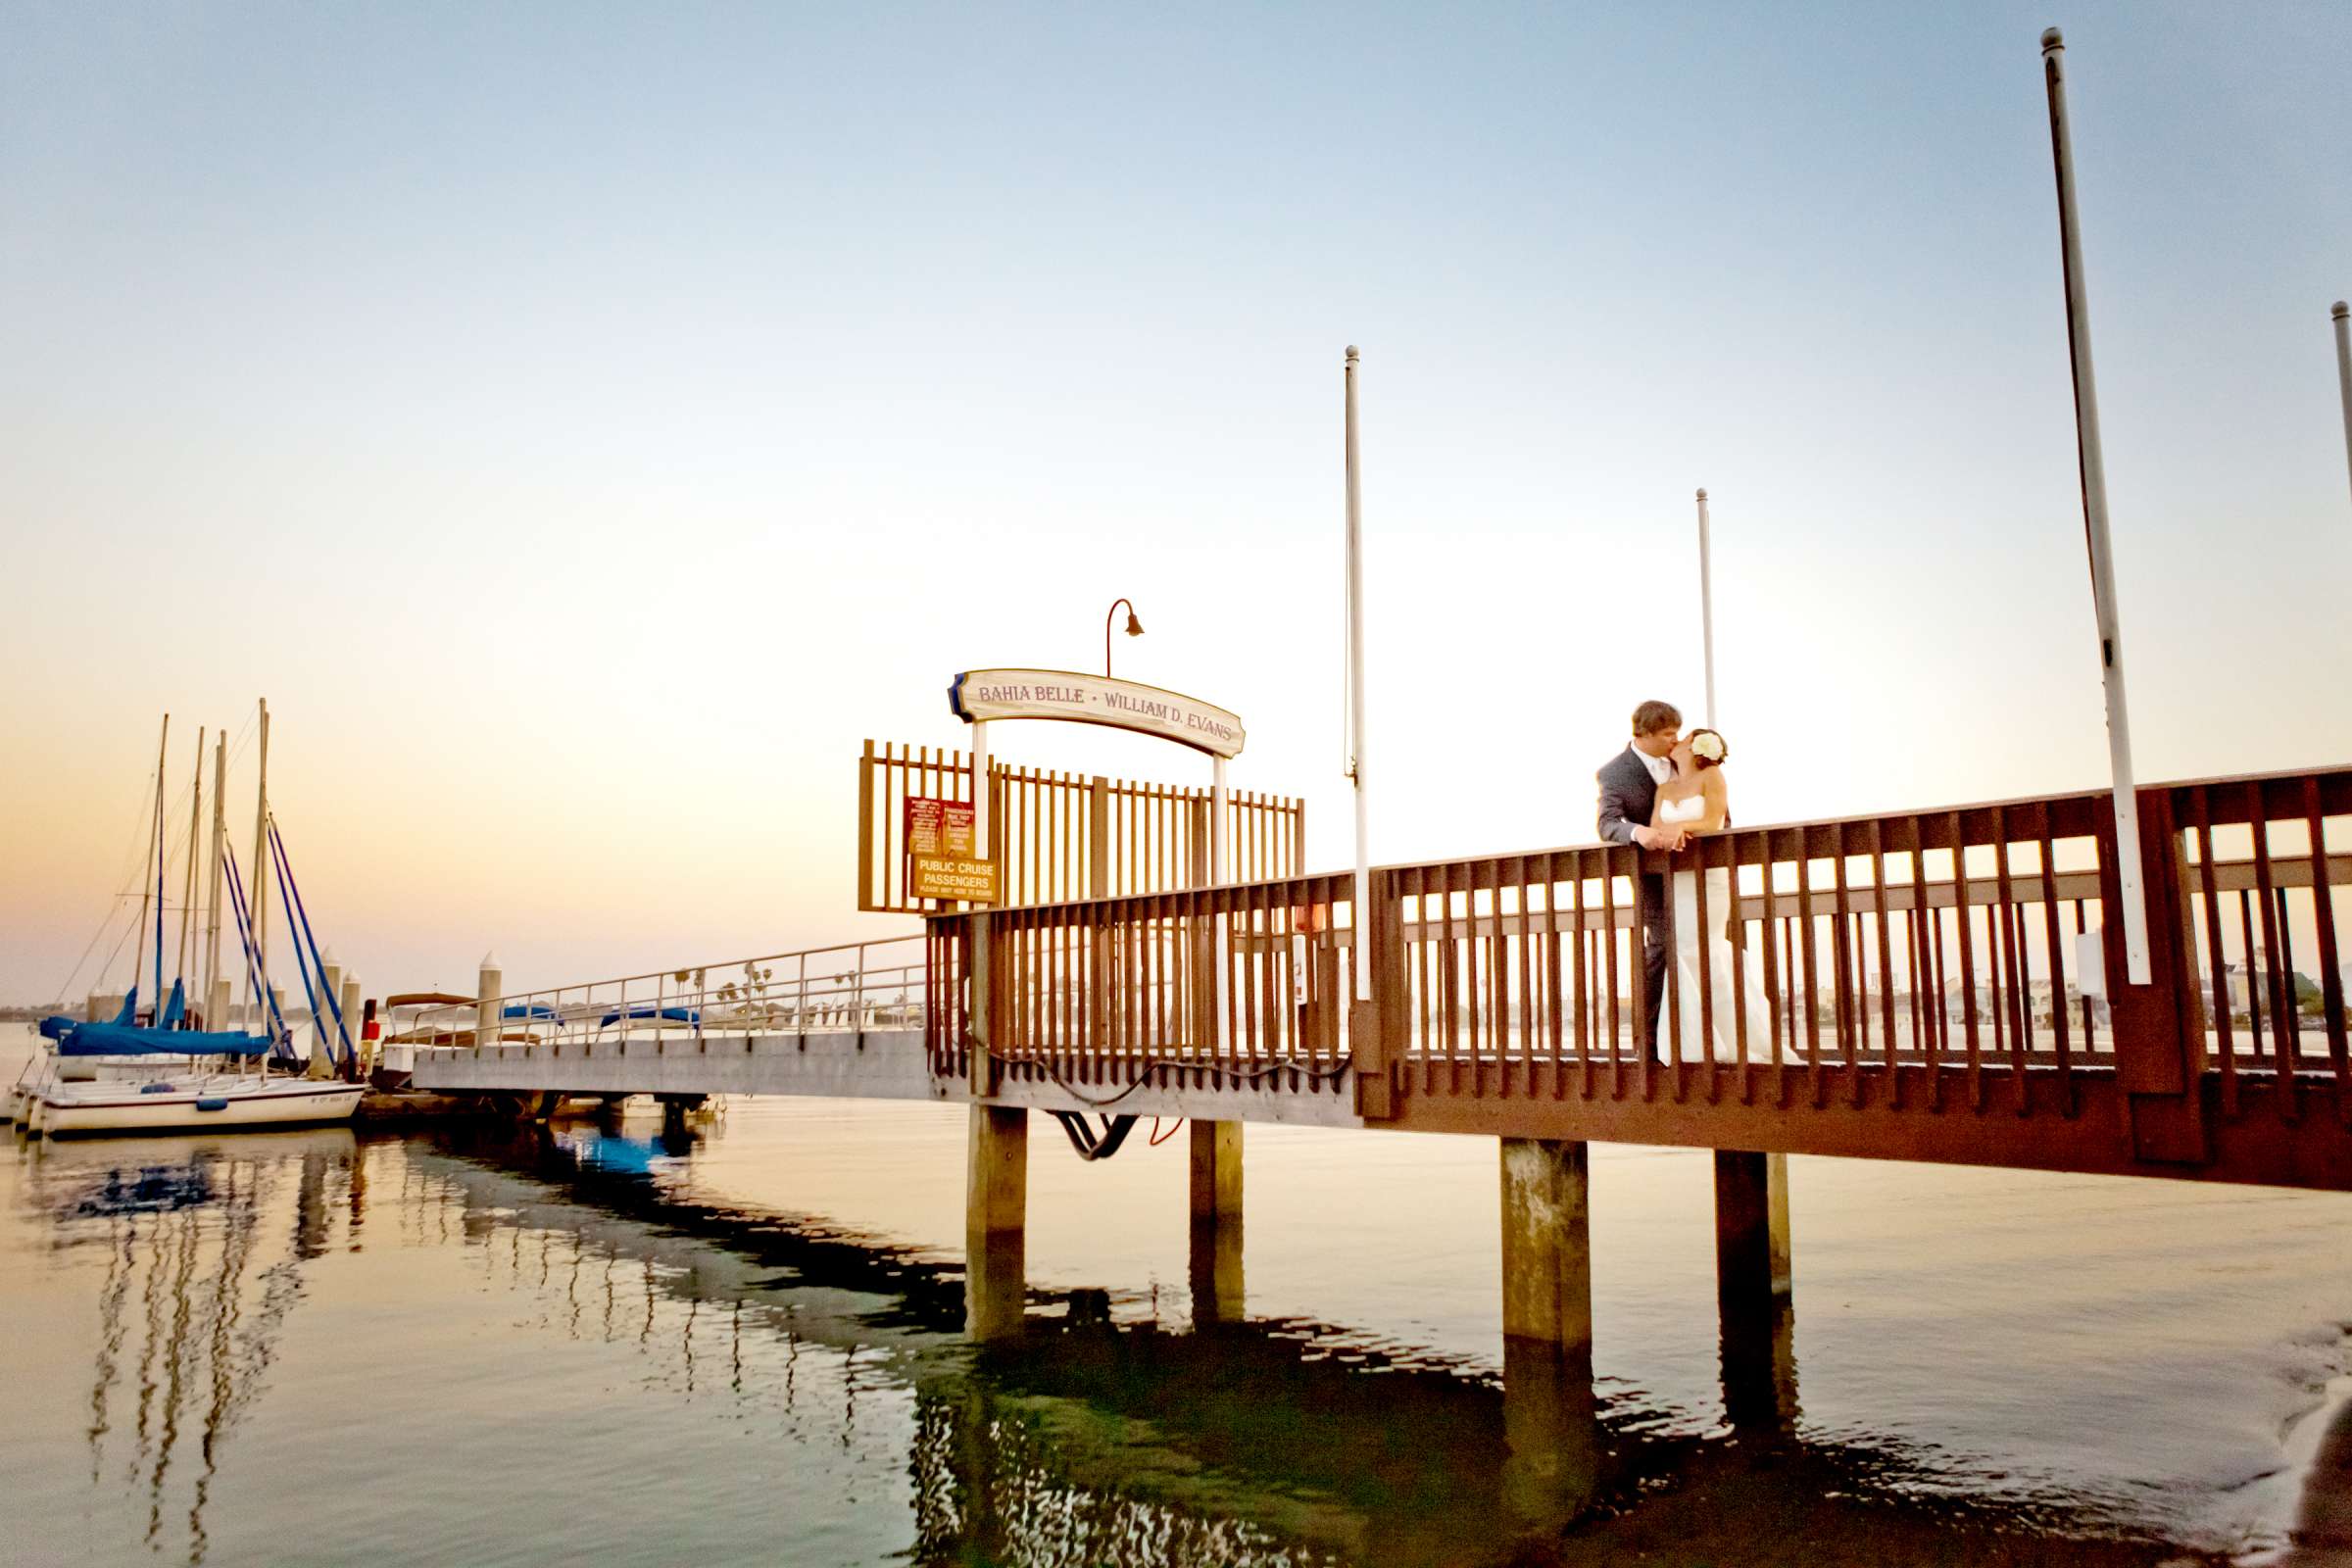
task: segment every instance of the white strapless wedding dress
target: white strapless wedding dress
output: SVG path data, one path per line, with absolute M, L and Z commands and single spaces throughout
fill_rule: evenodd
M 1740 1061 L 1738 1015 L 1740 1005 L 1734 987 L 1735 949 L 1725 932 L 1735 907 L 1730 868 L 1715 865 L 1705 870 L 1706 917 L 1703 930 L 1698 908 L 1698 875 L 1694 869 L 1676 870 L 1671 877 L 1679 1012 L 1679 1060 Z M 1769 1060 L 1771 1023 L 1760 963 L 1750 961 L 1743 974 L 1748 1060 Z M 1656 814 L 1660 825 L 1685 825 L 1700 821 L 1706 809 L 1702 796 L 1661 803 Z M 1702 1043 L 1700 941 L 1707 943 L 1706 962 L 1711 993 L 1712 1044 Z

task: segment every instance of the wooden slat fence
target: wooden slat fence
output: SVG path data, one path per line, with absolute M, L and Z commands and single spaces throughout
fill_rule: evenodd
M 1339 1088 L 1343 1064 L 1373 1083 L 1366 1114 L 1395 1097 L 1638 1099 L 1690 1104 L 2008 1109 L 2073 1116 L 2080 1073 L 2117 1073 L 2134 1094 L 2188 1096 L 2211 1069 L 2229 1109 L 2247 1075 L 2262 1074 L 2290 1104 L 2299 1083 L 2331 1082 L 2330 1106 L 2352 1106 L 2335 887 L 2352 883 L 2344 818 L 2352 815 L 2352 769 L 2152 787 L 2141 791 L 2158 986 L 2121 993 L 2126 959 L 2105 910 L 2118 892 L 2111 803 L 2103 792 L 1733 831 L 1672 858 L 1592 845 L 1378 869 L 1368 954 L 1377 1025 L 1359 1046 L 1348 1018 L 1358 936 L 1349 876 L 1270 877 L 1219 887 L 1007 908 L 990 917 L 990 1057 L 1003 1072 L 1085 1086 L 1257 1081 Z M 969 1019 L 956 980 L 971 954 L 968 916 L 931 921 L 934 1066 L 945 1074 L 970 1071 Z M 1726 941 L 1701 943 L 1692 974 L 1669 957 L 1652 1050 L 1639 908 L 1655 898 L 1676 920 L 1728 930 Z
M 1211 794 L 1207 790 L 1007 765 L 992 759 L 992 838 L 1003 867 L 1004 904 L 1017 906 L 1168 891 L 1206 882 Z M 972 801 L 970 754 L 956 751 L 867 741 L 859 762 L 860 819 L 858 907 L 862 911 L 931 913 L 952 906 L 941 902 L 907 896 L 904 804 L 910 796 Z M 1296 876 L 1303 860 L 1304 802 L 1246 791 L 1228 791 L 1227 832 L 1234 872 L 1242 880 Z

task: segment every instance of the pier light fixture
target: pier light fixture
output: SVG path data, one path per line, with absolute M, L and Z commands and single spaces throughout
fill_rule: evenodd
M 1106 679 L 1111 677 L 1112 626 L 1120 607 L 1125 605 L 1128 611 L 1125 631 L 1128 636 L 1141 636 L 1145 630 L 1136 614 L 1130 599 L 1123 597 L 1114 601 L 1106 614 L 1104 632 L 1104 674 Z

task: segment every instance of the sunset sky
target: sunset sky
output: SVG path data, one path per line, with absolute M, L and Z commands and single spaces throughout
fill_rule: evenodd
M 2039 29 L 2065 27 L 2139 769 L 2150 779 L 2352 761 L 2352 508 L 2327 313 L 2352 289 L 2352 8 L 2082 4 L 1963 7 L 1087 8 L 8 6 L 0 88 L 0 556 L 10 593 L 0 627 L 0 1002 L 87 991 L 118 927 L 74 965 L 137 874 L 159 715 L 172 712 L 174 794 L 201 723 L 238 730 L 270 699 L 272 794 L 320 934 L 375 992 L 468 984 L 486 948 L 519 987 L 904 930 L 851 910 L 859 741 L 961 744 L 944 690 L 959 668 L 1099 665 L 1103 610 L 1131 595 L 1149 632 L 1117 641 L 1118 672 L 1220 703 L 1249 722 L 1235 785 L 1308 796 L 1311 860 L 1343 863 L 1341 362 L 1361 344 L 1375 856 L 1391 859 L 1590 841 L 1592 780 L 1644 696 L 1700 706 L 1693 487 L 1713 496 L 1721 703 L 1736 811 L 1751 822 L 2094 787 L 2107 765 L 2074 446 Z M 1205 784 L 1203 758 L 1137 737 L 1032 725 L 997 731 L 1005 759 Z M 232 778 L 232 835 L 251 854 L 251 750 Z

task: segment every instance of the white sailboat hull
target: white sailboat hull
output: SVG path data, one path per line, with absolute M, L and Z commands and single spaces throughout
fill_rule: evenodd
M 127 1084 L 55 1086 L 33 1096 L 26 1129 L 49 1137 L 295 1125 L 348 1120 L 356 1110 L 365 1086 L 292 1079 L 207 1080 L 143 1095 Z

